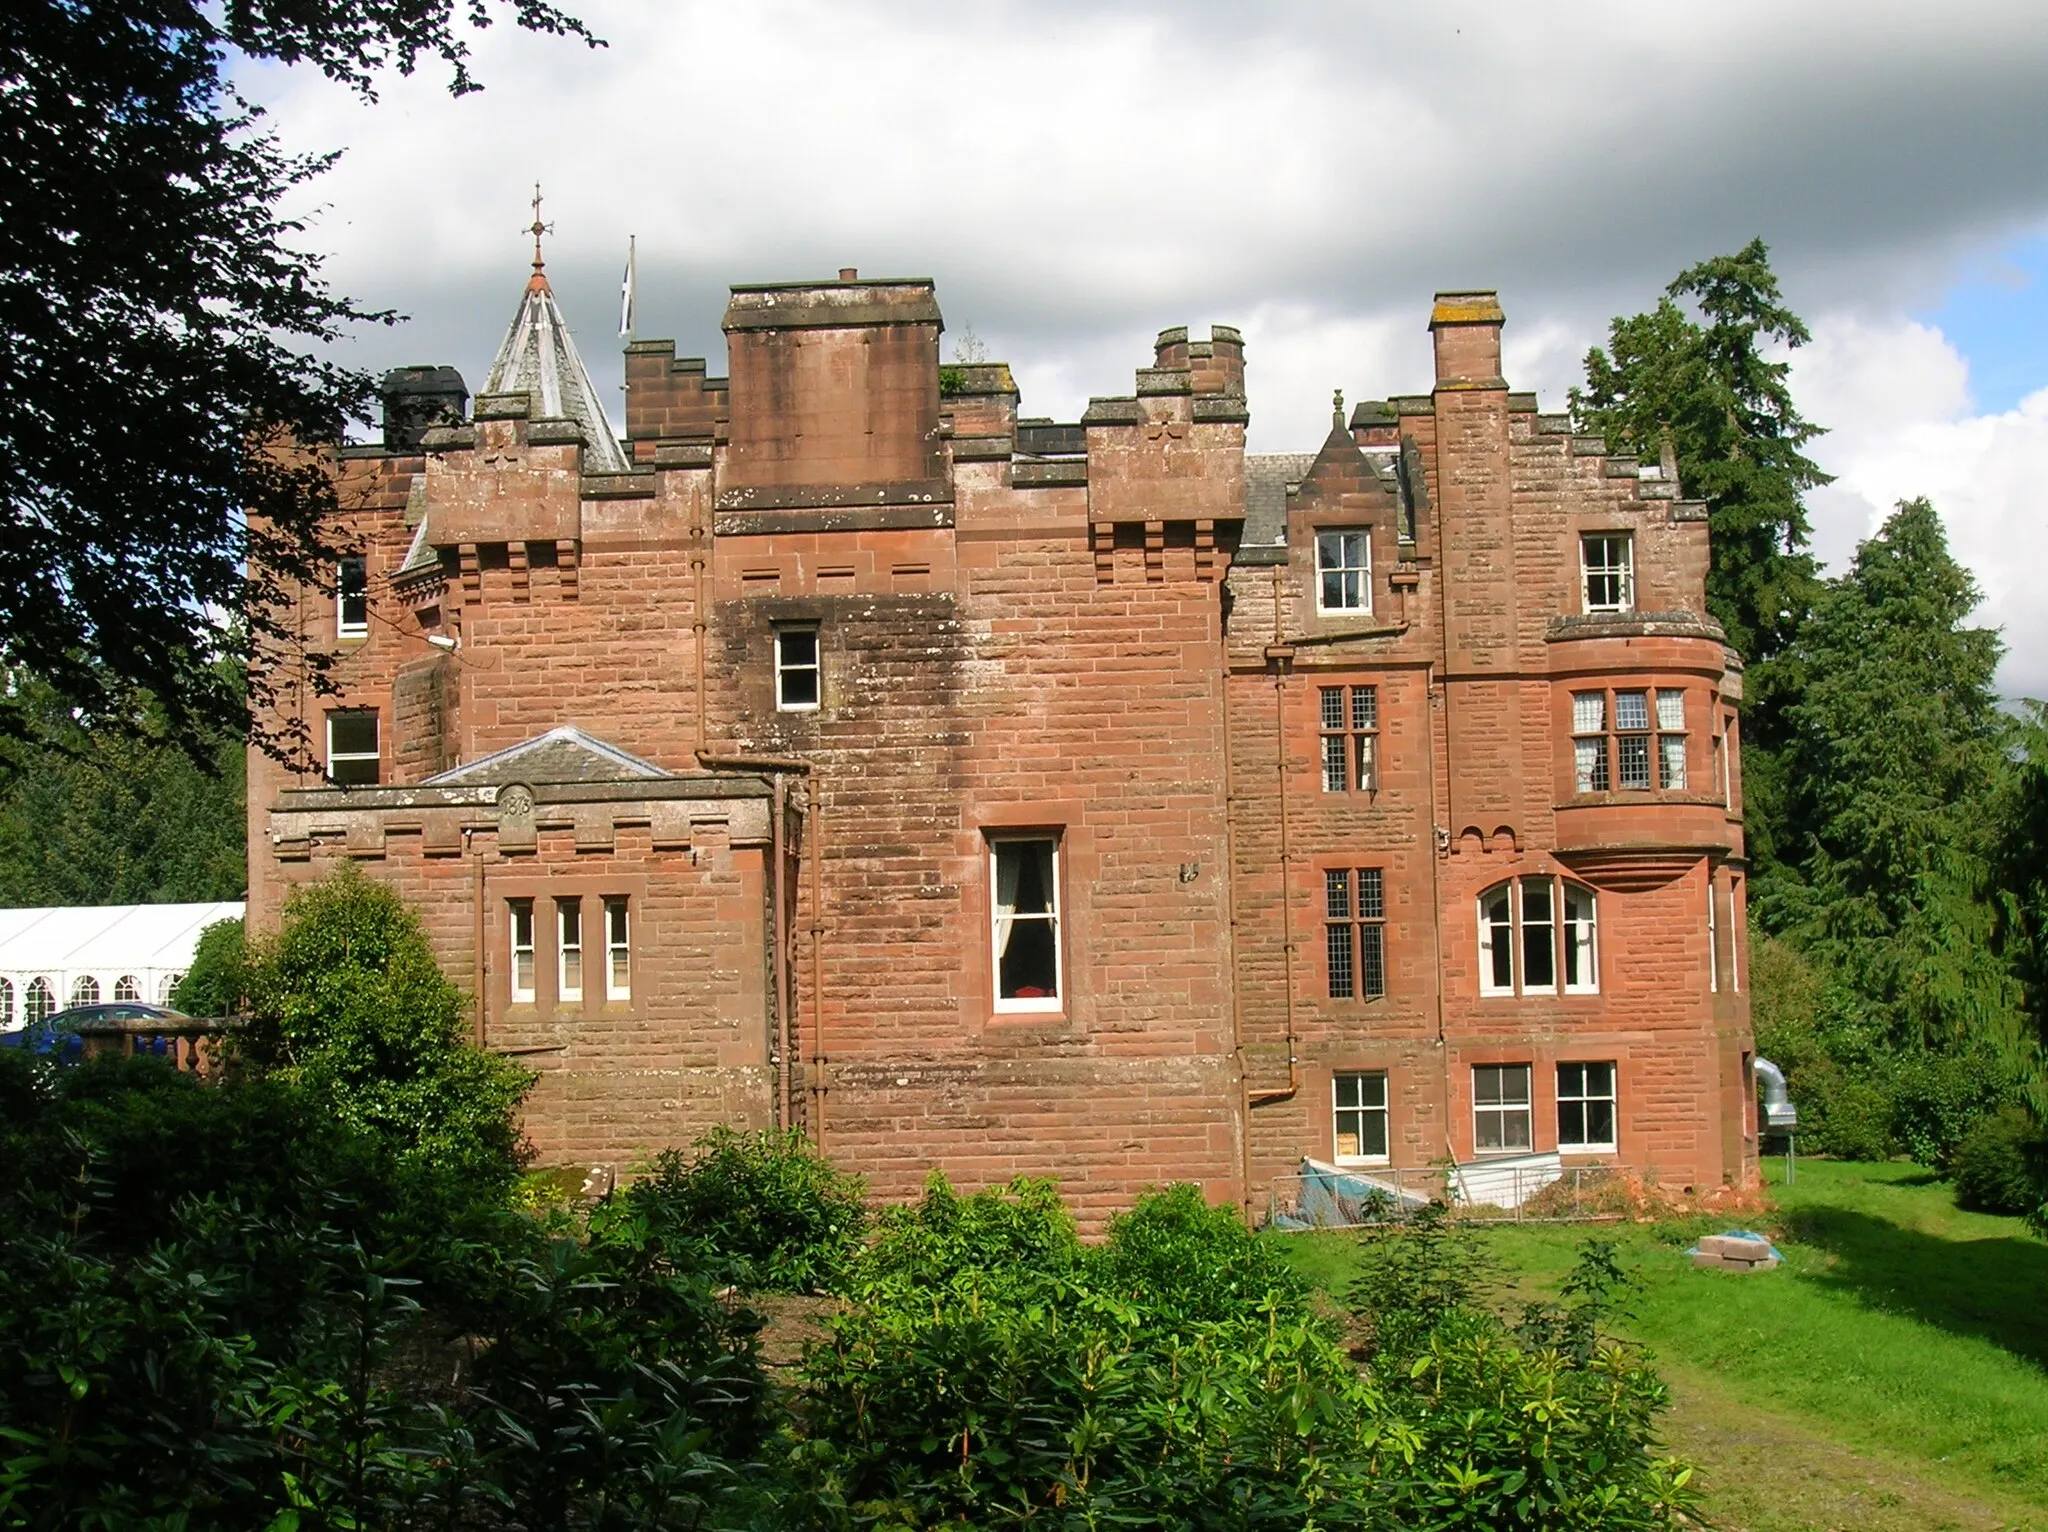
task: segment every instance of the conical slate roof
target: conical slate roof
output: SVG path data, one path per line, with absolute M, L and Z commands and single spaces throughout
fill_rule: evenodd
M 590 473 L 626 473 L 631 468 L 616 438 L 538 261 L 536 268 L 481 393 L 528 393 L 534 418 L 570 419 L 581 425 L 585 440 L 583 471 Z

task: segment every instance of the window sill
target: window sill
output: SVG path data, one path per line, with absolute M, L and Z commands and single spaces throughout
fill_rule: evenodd
M 1389 1169 L 1392 1165 L 1391 1156 L 1367 1157 L 1334 1156 L 1331 1162 L 1341 1169 Z

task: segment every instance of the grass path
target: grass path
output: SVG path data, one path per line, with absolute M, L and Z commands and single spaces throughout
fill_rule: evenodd
M 1651 1347 L 1674 1390 L 1668 1433 L 1674 1449 L 1699 1461 L 1716 1521 L 1761 1532 L 1860 1527 L 2024 1528 L 2048 1532 L 2048 1245 L 2023 1233 L 2016 1220 L 1961 1213 L 1946 1187 L 1912 1166 L 1808 1162 L 1792 1186 L 1774 1188 L 1780 1210 L 1770 1225 L 1787 1260 L 1779 1271 L 1742 1276 L 1691 1269 L 1677 1229 L 1630 1225 L 1595 1230 L 1549 1226 L 1502 1227 L 1483 1234 L 1513 1300 L 1554 1294 L 1580 1240 L 1592 1231 L 1616 1237 L 1643 1285 L 1623 1330 Z M 1354 1235 L 1291 1236 L 1292 1258 L 1333 1292 L 1341 1293 L 1354 1261 Z

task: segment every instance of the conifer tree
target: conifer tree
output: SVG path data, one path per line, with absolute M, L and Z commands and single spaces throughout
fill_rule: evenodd
M 2012 730 L 1991 683 L 2003 647 L 1995 630 L 1965 625 L 1981 596 L 1969 571 L 1951 556 L 1938 514 L 1925 499 L 1902 502 L 1877 535 L 1861 545 L 1847 574 L 1826 584 L 1790 655 L 1804 682 L 1785 710 L 1786 820 L 1796 830 L 1780 848 L 1779 865 L 1756 885 L 1758 916 L 1837 968 L 1859 994 L 1884 1011 L 1896 1043 L 1933 1048 L 2008 1033 L 2017 996 L 2008 969 L 1992 946 L 1999 834 Z
M 1603 435 L 1613 449 L 1655 460 L 1670 443 L 1684 493 L 1708 502 L 1711 545 L 1706 604 L 1747 664 L 1744 733 L 1745 834 L 1751 858 L 1761 870 L 1772 866 L 1785 833 L 1781 761 L 1784 707 L 1801 683 L 1786 653 L 1811 607 L 1818 584 L 1803 496 L 1830 480 L 1803 450 L 1823 429 L 1802 417 L 1791 394 L 1788 362 L 1766 354 L 1773 345 L 1794 350 L 1811 339 L 1806 326 L 1784 303 L 1761 238 L 1733 254 L 1705 260 L 1677 276 L 1652 311 L 1611 321 L 1608 348 L 1588 351 L 1585 386 L 1569 395 L 1576 429 Z

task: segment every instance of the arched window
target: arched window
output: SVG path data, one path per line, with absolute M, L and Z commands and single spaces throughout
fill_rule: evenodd
M 126 974 L 117 979 L 112 998 L 118 1002 L 140 1002 L 143 998 L 139 980 L 133 974 Z
M 1598 977 L 1595 897 L 1592 889 L 1562 878 L 1542 874 L 1505 881 L 1482 892 L 1478 902 L 1480 991 L 1487 996 L 1522 994 L 1597 993 Z
M 173 972 L 164 975 L 160 982 L 159 988 L 158 1003 L 167 1006 L 171 1004 L 174 990 L 184 976 L 182 972 Z
M 30 982 L 27 988 L 24 1001 L 24 1020 L 30 1024 L 36 1024 L 46 1020 L 57 1011 L 54 988 L 48 978 L 38 977 Z
M 0 1027 L 12 1027 L 15 1019 L 15 996 L 12 981 L 0 976 Z
M 96 1004 L 100 1001 L 100 987 L 96 978 L 89 975 L 82 975 L 74 981 L 71 993 L 70 1003 L 73 1007 Z

